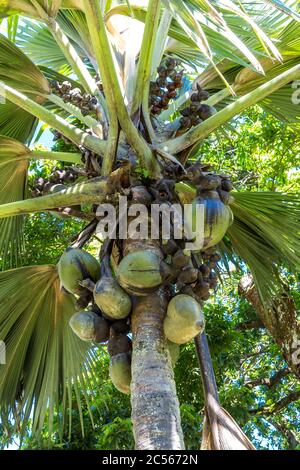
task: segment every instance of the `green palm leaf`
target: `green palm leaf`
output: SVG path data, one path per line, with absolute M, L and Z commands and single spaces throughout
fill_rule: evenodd
M 37 66 L 13 43 L 4 36 L 0 34 L 0 79 L 8 85 L 23 93 L 33 95 L 46 94 L 50 91 L 48 83 Z
M 300 23 L 279 13 L 275 9 L 275 13 L 269 13 L 261 17 L 255 18 L 262 29 L 275 39 L 277 47 L 282 57 L 282 62 L 275 61 L 268 58 L 264 52 L 259 50 L 253 39 L 253 35 L 244 35 L 245 31 L 238 28 L 237 34 L 250 49 L 255 48 L 260 56 L 260 62 L 265 72 L 265 76 L 258 73 L 246 64 L 242 57 L 238 60 L 227 45 L 225 40 L 220 41 L 217 36 L 211 38 L 207 32 L 208 39 L 212 45 L 214 52 L 219 55 L 220 61 L 215 64 L 221 70 L 225 78 L 234 90 L 237 96 L 241 96 L 255 89 L 281 73 L 299 63 L 300 31 Z M 281 119 L 291 122 L 299 122 L 298 106 L 292 103 L 292 94 L 294 90 L 289 85 L 269 96 L 267 100 L 263 100 L 260 105 Z M 224 89 L 224 83 L 212 65 L 206 67 L 196 80 L 213 95 Z M 182 97 L 175 101 L 168 110 L 161 114 L 161 119 L 168 119 L 170 115 L 183 105 L 188 97 Z M 180 42 L 170 43 L 171 50 L 175 51 L 177 46 L 182 55 L 186 54 L 189 60 L 193 60 L 194 49 L 187 53 L 183 47 L 181 37 Z M 236 99 L 223 92 L 222 101 L 218 103 L 217 108 L 221 108 L 230 101 Z M 233 28 L 233 15 L 228 22 Z M 227 53 L 221 49 L 226 48 Z
M 46 419 L 50 437 L 54 429 L 53 414 L 56 408 L 61 419 L 58 424 L 61 430 L 65 422 L 67 416 L 71 417 L 71 401 L 72 390 L 78 397 L 78 404 L 80 408 L 80 388 L 84 389 L 88 368 L 93 363 L 93 354 L 88 345 L 77 338 L 69 327 L 68 323 L 71 316 L 74 312 L 74 303 L 73 296 L 61 292 L 56 266 L 33 266 L 11 270 L 0 273 L 0 339 L 6 343 L 6 365 L 0 367 L 0 401 L 1 413 L 4 418 L 15 409 L 16 399 L 22 410 L 22 422 L 24 431 L 29 418 L 33 421 L 33 433 L 42 428 Z
M 28 168 L 28 157 L 29 149 L 19 142 L 8 137 L 0 136 L 0 184 L 1 188 L 0 199 L 0 204 L 11 202 L 25 198 L 26 185 Z M 10 267 L 19 264 L 21 260 L 21 255 L 23 248 L 23 228 L 24 216 L 17 216 L 0 220 L 0 252 L 2 269 L 7 266 Z
M 293 9 L 288 6 L 283 2 L 279 0 L 265 0 L 266 2 L 270 4 L 275 8 L 284 13 L 290 16 L 295 20 L 299 22 L 300 22 L 300 15 Z M 297 3 L 297 2 L 294 2 L 296 7 Z
M 0 81 L 15 88 L 19 91 L 40 102 L 45 101 L 41 96 L 49 93 L 49 86 L 47 81 L 40 70 L 25 55 L 19 48 L 4 36 L 0 34 Z M 34 116 L 19 108 L 11 102 L 6 101 L 0 105 L 0 133 L 17 139 L 22 142 L 29 142 L 33 136 L 37 126 L 38 122 Z
M 56 42 L 48 28 L 39 23 L 34 23 L 31 21 L 25 19 L 19 28 L 16 39 L 16 43 L 25 54 L 37 65 L 45 65 L 65 75 L 69 75 L 71 71 L 71 67 L 66 62 L 66 58 Z
M 0 134 L 17 139 L 17 140 L 25 143 L 29 143 L 33 137 L 37 127 L 38 121 L 35 117 L 24 110 L 19 108 L 11 102 L 7 101 L 0 105 Z
M 225 253 L 231 260 L 235 252 L 249 267 L 253 275 L 261 297 L 263 301 L 269 302 L 280 287 L 278 271 L 281 266 L 296 271 L 300 268 L 300 196 L 295 194 L 285 194 L 270 192 L 242 192 L 234 194 L 235 202 L 231 207 L 234 214 L 234 222 L 228 231 L 228 238 L 224 240 L 221 246 Z
M 36 0 L 36 6 L 33 2 L 26 0 L 1 0 L 0 7 L 0 18 L 18 14 L 39 19 L 41 15 L 42 10 L 50 16 L 56 17 L 55 16 L 60 8 L 74 9 L 78 9 L 82 8 L 82 0 L 53 0 L 49 2 L 48 0 Z

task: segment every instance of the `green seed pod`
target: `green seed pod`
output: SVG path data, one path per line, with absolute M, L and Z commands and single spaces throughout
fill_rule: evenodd
M 188 226 L 191 234 L 192 230 L 196 228 L 196 217 L 200 217 L 199 210 L 200 205 L 204 203 L 204 243 L 202 249 L 203 250 L 219 243 L 223 238 L 227 230 L 233 221 L 233 215 L 231 209 L 222 202 L 219 198 L 218 193 L 214 191 L 210 191 L 201 198 L 198 197 L 194 199 L 191 206 L 185 212 L 187 228 Z M 215 192 L 217 196 L 213 196 Z
M 192 340 L 196 335 L 204 330 L 204 316 L 202 312 L 200 304 L 191 296 L 183 294 L 180 294 L 172 298 L 168 305 L 167 312 L 164 322 L 164 332 L 167 339 L 177 344 L 183 344 Z
M 73 331 L 78 337 L 84 341 L 93 341 L 99 343 L 108 341 L 109 337 L 109 333 L 110 327 L 108 322 L 103 318 L 99 316 L 93 311 L 81 311 L 74 314 L 71 318 L 69 323 Z
M 93 292 L 94 296 L 94 300 L 103 313 L 114 319 L 122 319 L 127 317 L 130 313 L 132 306 L 131 300 L 128 294 L 120 287 L 118 283 L 114 278 L 107 276 L 103 276 L 96 284 Z
M 162 284 L 162 279 L 160 269 L 161 258 L 157 252 L 150 250 L 145 250 L 143 251 L 138 251 L 130 253 L 123 258 L 118 267 L 117 276 L 118 282 L 125 291 L 131 294 L 138 295 L 145 295 Z
M 174 368 L 179 358 L 180 354 L 180 348 L 179 344 L 174 343 L 171 341 L 167 340 L 167 347 L 168 347 L 171 359 L 172 367 Z
M 122 353 L 111 357 L 110 360 L 109 371 L 109 375 L 112 382 L 116 389 L 125 394 L 130 394 L 131 374 L 131 364 L 130 355 L 126 353 Z
M 100 265 L 94 257 L 85 251 L 78 248 L 68 248 L 62 255 L 58 264 L 58 271 L 61 284 L 68 292 L 79 295 L 85 292 L 85 289 L 78 284 L 78 282 L 88 278 L 95 282 L 100 278 Z

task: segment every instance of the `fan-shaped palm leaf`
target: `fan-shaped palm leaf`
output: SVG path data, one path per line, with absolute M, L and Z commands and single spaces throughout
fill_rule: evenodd
M 270 192 L 241 192 L 235 194 L 235 201 L 232 207 L 234 215 L 234 222 L 228 231 L 228 238 L 224 240 L 221 246 L 230 260 L 235 252 L 247 265 L 253 275 L 260 294 L 263 301 L 269 302 L 280 287 L 280 282 L 278 276 L 279 267 L 289 267 L 295 270 L 299 269 L 300 263 L 300 196 L 295 194 L 285 194 Z
M 0 81 L 1 81 L 14 87 L 19 91 L 23 92 L 32 98 L 41 102 L 45 99 L 40 97 L 45 94 L 49 93 L 49 86 L 47 81 L 40 70 L 25 55 L 19 48 L 4 36 L 0 34 Z M 0 105 L 0 134 L 15 138 L 24 143 L 30 141 L 36 129 L 38 122 L 35 117 L 10 102 L 6 101 Z
M 299 51 L 300 23 L 296 22 L 292 19 L 284 20 L 284 15 L 279 15 L 271 14 L 262 17 L 259 21 L 263 30 L 265 30 L 275 39 L 277 47 L 282 57 L 282 63 L 270 59 L 257 50 L 261 56 L 260 61 L 266 75 L 264 76 L 258 73 L 250 67 L 246 65 L 242 58 L 238 60 L 232 55 L 230 49 L 226 48 L 228 52 L 227 55 L 222 52 L 225 42 L 220 44 L 217 38 L 213 38 L 212 42 L 216 47 L 219 52 L 219 57 L 222 61 L 217 63 L 218 68 L 221 70 L 225 78 L 232 87 L 237 95 L 241 96 L 255 89 L 281 73 L 299 63 Z M 276 115 L 281 119 L 298 122 L 299 118 L 298 108 L 291 99 L 293 91 L 289 85 L 284 88 L 274 93 L 266 100 L 264 100 L 260 103 L 262 107 Z M 224 89 L 224 85 L 218 74 L 212 66 L 207 66 L 196 80 L 209 91 L 212 95 Z M 183 105 L 190 95 L 192 91 L 192 86 L 190 92 L 176 100 L 169 109 L 161 114 L 160 119 L 168 119 L 171 114 Z M 229 92 L 217 95 L 217 100 L 213 99 L 215 104 L 222 100 L 224 100 L 218 104 L 218 108 L 222 108 L 227 103 L 235 98 L 229 97 Z M 252 36 L 243 36 L 243 31 L 239 31 L 238 35 L 242 38 L 244 43 L 251 48 L 257 49 Z M 179 49 L 183 46 L 177 40 L 172 49 L 176 48 L 178 43 Z M 221 57 L 228 57 L 225 60 Z
M 6 271 L 0 274 L 0 339 L 4 341 L 6 346 L 6 365 L 2 365 L 0 371 L 0 396 L 1 414 L 5 416 L 14 411 L 16 400 L 21 404 L 23 428 L 31 417 L 33 424 L 33 432 L 42 427 L 47 415 L 49 435 L 53 432 L 53 415 L 54 409 L 61 411 L 59 426 L 63 426 L 67 414 L 71 415 L 71 401 L 72 389 L 76 394 L 80 408 L 80 386 L 84 389 L 87 369 L 93 360 L 93 354 L 88 345 L 76 337 L 68 325 L 69 320 L 74 311 L 74 303 L 72 295 L 61 292 L 56 266 L 33 266 Z M 84 362 L 85 366 L 81 367 Z
M 25 143 L 29 143 L 33 137 L 38 124 L 38 120 L 31 114 L 20 108 L 19 108 L 14 104 L 8 101 L 0 105 L 0 134 L 17 139 L 17 140 Z
M 55 0 L 50 2 L 47 0 L 36 0 L 36 6 L 33 2 L 26 0 L 1 0 L 0 9 L 0 18 L 18 14 L 39 19 L 41 15 L 42 10 L 50 16 L 55 16 L 60 8 L 78 9 L 82 8 L 82 0 Z
M 28 158 L 26 158 L 28 151 L 27 147 L 15 140 L 7 137 L 0 136 L 0 185 L 1 189 L 0 196 L 0 203 L 2 204 L 22 199 L 24 199 L 26 189 L 26 185 L 28 166 Z M 10 267 L 19 263 L 21 258 L 21 254 L 23 246 L 23 215 L 0 220 L 0 253 L 2 269 L 6 266 Z
M 39 69 L 18 47 L 4 36 L 0 34 L 0 80 L 4 81 L 8 85 L 24 93 L 36 96 L 38 94 L 45 94 L 49 93 L 49 85 Z
M 37 65 L 45 65 L 65 75 L 69 75 L 71 71 L 71 67 L 66 62 L 66 58 L 56 42 L 48 28 L 39 23 L 33 23 L 32 21 L 24 19 L 22 24 L 19 28 L 16 38 L 16 43 L 27 56 Z

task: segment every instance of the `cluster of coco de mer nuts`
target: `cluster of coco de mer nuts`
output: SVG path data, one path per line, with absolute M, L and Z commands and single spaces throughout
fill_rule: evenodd
M 178 96 L 177 90 L 183 87 L 183 76 L 184 70 L 178 71 L 176 69 L 178 62 L 173 58 L 169 58 L 158 67 L 157 71 L 158 75 L 155 81 L 150 81 L 149 106 L 151 115 L 158 115 L 164 110 L 168 109 L 171 100 L 176 100 Z M 197 91 L 191 95 L 190 104 L 186 107 L 180 110 L 181 117 L 179 120 L 179 126 L 177 130 L 177 135 L 178 135 L 192 127 L 197 125 L 209 118 L 216 112 L 215 108 L 205 103 L 209 99 L 209 94 L 205 89 L 204 91 L 198 82 L 196 85 Z
M 50 80 L 50 84 L 52 92 L 63 99 L 64 102 L 72 104 L 79 108 L 83 116 L 89 115 L 93 117 L 97 117 L 97 112 L 99 105 L 97 98 L 88 93 L 83 93 L 81 89 L 77 87 L 72 89 L 72 84 L 68 81 L 64 81 L 61 83 L 56 80 Z M 57 130 L 53 130 L 53 140 L 55 141 L 62 140 L 66 145 L 70 145 L 76 148 L 82 154 L 82 160 L 86 166 L 86 172 L 89 177 L 94 177 L 99 175 L 101 171 L 101 164 L 102 158 L 94 152 L 81 145 L 77 146 L 61 133 Z M 92 134 L 91 129 L 86 129 L 86 133 Z M 99 82 L 96 83 L 99 87 Z
M 206 120 L 213 115 L 216 111 L 214 107 L 209 105 L 201 102 L 208 100 L 209 96 L 209 93 L 201 88 L 201 87 L 197 82 L 196 86 L 198 91 L 191 95 L 191 101 L 189 105 L 180 111 L 181 116 L 180 121 L 180 131 L 185 131 L 191 127 L 197 125 Z
M 233 198 L 229 193 L 232 189 L 231 181 L 227 176 L 213 173 L 207 166 L 196 163 L 189 167 L 186 177 L 187 183 L 194 188 L 195 196 L 192 202 L 192 210 L 189 216 L 192 220 L 200 205 L 204 205 L 204 244 L 201 250 L 194 252 L 185 250 L 185 241 L 173 238 L 149 243 L 139 240 L 106 240 L 102 246 L 99 263 L 92 255 L 80 248 L 68 248 L 61 257 L 58 268 L 61 284 L 64 290 L 77 296 L 77 311 L 70 320 L 70 325 L 73 330 L 82 340 L 100 343 L 107 343 L 108 351 L 111 357 L 109 371 L 111 379 L 117 389 L 124 393 L 130 393 L 131 373 L 131 342 L 130 335 L 133 298 L 147 295 L 163 287 L 169 301 L 164 322 L 164 330 L 173 366 L 178 358 L 180 345 L 190 341 L 204 329 L 203 302 L 207 300 L 217 285 L 219 255 L 217 251 L 217 245 L 222 239 L 232 220 L 232 214 L 229 206 Z M 150 207 L 153 202 L 172 202 L 180 200 L 173 180 L 163 179 L 159 181 L 142 181 L 134 179 L 126 190 L 129 201 L 142 203 Z M 111 263 L 114 244 L 122 255 L 120 260 Z
M 155 115 L 160 114 L 163 110 L 168 109 L 170 100 L 177 98 L 177 89 L 180 89 L 183 85 L 182 79 L 184 70 L 178 71 L 176 70 L 177 62 L 174 58 L 169 58 L 163 63 L 159 66 L 157 70 L 158 76 L 155 81 L 150 82 L 150 89 L 149 98 L 150 112 Z
M 34 180 L 31 189 L 32 197 L 39 197 L 49 193 L 55 193 L 60 191 L 66 188 L 66 184 L 74 183 L 80 175 L 80 170 L 75 167 L 64 166 L 63 168 L 54 167 L 49 177 L 47 178 L 39 177 Z
M 50 84 L 52 92 L 61 97 L 64 102 L 73 104 L 79 108 L 83 116 L 91 115 L 95 115 L 99 104 L 97 98 L 88 93 L 83 93 L 81 89 L 77 87 L 73 88 L 71 83 L 68 81 L 64 81 L 61 83 L 56 80 L 51 80 Z

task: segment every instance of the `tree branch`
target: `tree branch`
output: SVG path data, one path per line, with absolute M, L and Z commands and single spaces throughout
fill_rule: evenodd
M 254 308 L 258 316 L 274 340 L 278 345 L 291 371 L 300 379 L 300 363 L 299 359 L 300 353 L 298 352 L 300 348 L 300 325 L 298 319 L 296 306 L 293 300 L 288 293 L 284 293 L 274 300 L 272 307 L 266 309 L 260 299 L 258 291 L 254 283 L 252 275 L 249 274 L 242 277 L 239 284 L 239 294 L 243 296 Z
M 283 423 L 279 423 L 274 420 L 268 418 L 268 422 L 276 429 L 281 433 L 288 443 L 290 451 L 291 450 L 293 450 L 300 445 L 300 442 L 295 433 L 284 424 Z
M 280 411 L 285 408 L 290 404 L 295 402 L 300 399 L 300 390 L 298 391 L 294 391 L 292 392 L 282 399 L 268 407 L 265 406 L 250 410 L 249 411 L 250 415 L 261 414 L 268 416 L 272 415 L 279 412 Z
M 253 388 L 257 386 L 265 386 L 271 389 L 284 377 L 290 374 L 292 372 L 287 368 L 285 368 L 278 371 L 269 378 L 263 377 L 258 378 L 258 379 L 246 382 L 245 381 L 245 386 L 251 388 Z
M 250 320 L 240 323 L 236 325 L 235 329 L 239 331 L 243 331 L 253 329 L 262 328 L 266 328 L 260 319 L 253 319 L 255 320 Z
M 165 48 L 170 26 L 173 18 L 172 14 L 169 9 L 165 8 L 162 14 L 157 31 L 155 38 L 155 43 L 151 68 L 151 79 L 154 80 L 157 72 L 157 67 L 159 66 L 162 59 Z

